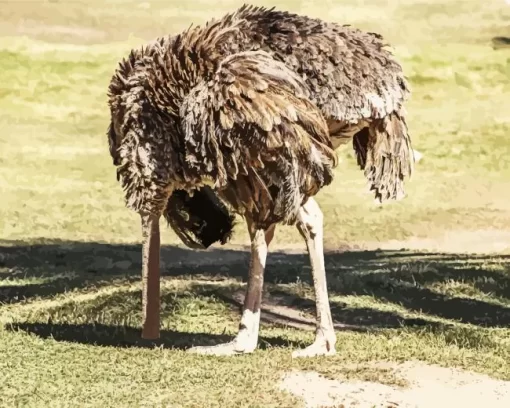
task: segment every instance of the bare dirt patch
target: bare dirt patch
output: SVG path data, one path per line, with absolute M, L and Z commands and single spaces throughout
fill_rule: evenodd
M 409 384 L 406 388 L 381 384 L 376 382 L 343 379 L 339 380 L 327 379 L 315 372 L 292 372 L 285 374 L 279 387 L 299 398 L 303 399 L 307 408 L 324 407 L 348 407 L 367 408 L 378 407 L 391 408 L 395 407 L 416 408 L 436 408 L 457 406 L 465 408 L 485 406 L 493 408 L 510 407 L 510 381 L 495 380 L 487 376 L 453 368 L 445 368 L 433 365 L 429 365 L 419 362 L 406 362 L 401 364 L 395 363 L 370 363 L 371 368 L 376 365 L 384 369 L 390 369 L 400 378 Z
M 495 254 L 510 253 L 510 230 L 506 229 L 490 229 L 476 230 L 461 229 L 457 230 L 451 230 L 438 234 L 431 234 L 426 237 L 412 237 L 402 240 L 395 239 L 376 241 L 355 241 L 335 242 L 333 245 L 326 241 L 325 246 L 325 252 L 351 251 L 368 250 L 366 251 L 381 250 L 402 250 L 432 252 L 466 254 Z M 306 249 L 303 244 L 297 237 L 295 241 L 284 243 L 279 242 L 277 246 L 271 247 L 270 252 L 280 250 L 290 254 L 305 253 Z M 240 249 L 249 250 L 249 246 L 236 246 L 235 249 Z
M 502 230 L 488 230 L 468 231 L 456 230 L 447 232 L 441 236 L 433 238 L 422 238 L 414 237 L 404 241 L 394 240 L 390 240 L 386 242 L 375 242 L 362 245 L 363 249 L 367 249 L 371 250 L 375 249 L 396 250 L 402 249 L 436 251 L 462 253 L 496 253 L 510 250 L 510 231 Z

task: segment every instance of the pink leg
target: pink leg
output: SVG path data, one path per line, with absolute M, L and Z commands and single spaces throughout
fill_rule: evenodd
M 160 268 L 160 245 L 159 216 L 151 215 L 142 215 L 142 234 L 143 238 L 142 261 L 142 303 L 143 311 L 142 338 L 151 340 L 160 338 Z
M 304 238 L 307 246 L 311 264 L 314 286 L 316 301 L 316 313 L 317 325 L 316 338 L 313 344 L 302 350 L 297 350 L 293 353 L 293 357 L 311 357 L 321 355 L 334 355 L 336 352 L 335 348 L 336 336 L 332 320 L 328 295 L 325 270 L 323 243 L 323 215 L 316 201 L 311 198 L 301 207 L 298 218 L 298 228 L 301 234 Z
M 251 224 L 248 222 L 251 238 L 251 257 L 247 289 L 243 308 L 243 312 L 238 333 L 235 339 L 231 342 L 214 346 L 204 346 L 194 347 L 188 350 L 193 353 L 227 356 L 239 354 L 245 354 L 253 352 L 257 348 L 260 319 L 260 311 L 263 283 L 265 265 L 268 250 L 268 246 L 274 235 L 275 225 L 266 230 L 253 228 Z

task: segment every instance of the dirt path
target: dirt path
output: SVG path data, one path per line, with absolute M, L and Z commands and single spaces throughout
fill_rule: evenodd
M 345 242 L 338 245 L 332 246 L 325 242 L 325 252 L 350 251 L 366 250 L 370 251 L 377 250 L 404 250 L 415 251 L 464 254 L 510 254 L 510 230 L 505 230 L 488 229 L 484 230 L 456 230 L 448 231 L 441 235 L 428 238 L 413 237 L 405 240 L 371 241 L 357 242 Z M 303 242 L 296 240 L 297 241 L 286 243 L 279 242 L 278 244 L 271 247 L 270 254 L 278 251 L 289 254 L 304 254 L 306 249 Z M 222 249 L 228 249 L 242 251 L 250 251 L 249 245 L 228 244 Z M 227 256 L 225 260 L 229 261 L 231 257 Z M 237 258 L 234 254 L 233 258 Z
M 449 369 L 417 362 L 407 362 L 402 364 L 392 363 L 371 363 L 371 367 L 377 365 L 383 368 L 393 370 L 397 376 L 408 382 L 409 386 L 404 388 L 385 385 L 373 382 L 346 380 L 333 380 L 327 379 L 314 372 L 295 372 L 287 373 L 281 381 L 280 388 L 303 400 L 307 408 L 331 407 L 382 408 L 445 408 L 449 407 L 476 408 L 483 406 L 493 408 L 505 408 L 510 407 L 510 381 L 503 381 L 492 379 L 487 376 L 456 369 Z
M 344 242 L 332 246 L 325 241 L 325 253 L 330 252 L 360 250 L 402 250 L 446 253 L 469 254 L 510 254 L 510 230 L 505 229 L 464 230 L 461 229 L 448 231 L 443 234 L 426 238 L 414 237 L 403 240 L 371 241 L 356 242 L 358 241 Z M 298 239 L 294 241 L 286 243 L 281 242 L 271 247 L 270 253 L 277 251 L 293 254 L 304 253 L 306 249 L 303 242 Z M 228 244 L 223 248 L 228 249 L 249 251 L 249 245 Z
M 446 252 L 455 253 L 496 253 L 510 251 L 510 231 L 504 230 L 485 230 L 471 231 L 455 230 L 448 232 L 441 236 L 433 238 L 412 238 L 404 241 L 392 240 L 385 242 L 368 242 L 362 245 L 362 249 L 376 249 L 397 250 L 402 249 Z

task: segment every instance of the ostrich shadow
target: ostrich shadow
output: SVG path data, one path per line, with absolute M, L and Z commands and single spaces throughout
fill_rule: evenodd
M 102 347 L 131 348 L 165 348 L 177 350 L 185 350 L 196 345 L 214 345 L 231 341 L 234 336 L 197 332 L 187 332 L 164 329 L 160 331 L 160 338 L 156 340 L 145 340 L 140 337 L 140 330 L 132 327 L 112 325 L 93 322 L 84 324 L 52 323 L 13 323 L 6 326 L 7 330 L 12 331 L 29 333 L 45 339 L 52 339 L 56 341 L 92 345 Z M 298 343 L 276 337 L 259 337 L 259 348 L 263 350 L 272 347 L 296 347 Z
M 337 330 L 365 331 L 406 327 L 416 328 L 425 327 L 444 329 L 448 326 L 426 318 L 406 318 L 396 312 L 383 311 L 368 307 L 352 308 L 334 298 L 345 295 L 370 296 L 382 302 L 400 305 L 410 311 L 483 327 L 510 327 L 510 255 L 469 255 L 403 251 L 330 251 L 325 255 L 332 312 Z M 73 290 L 92 293 L 103 287 L 139 282 L 141 245 L 122 245 L 65 241 L 47 241 L 33 246 L 19 241 L 0 241 L 0 315 L 2 303 L 14 306 L 52 297 Z M 249 254 L 245 249 L 210 249 L 206 251 L 198 251 L 176 246 L 162 246 L 162 274 L 165 279 L 178 278 L 190 282 L 189 290 L 195 295 L 218 300 L 229 307 L 235 319 L 242 303 L 242 286 L 248 266 Z M 313 330 L 313 319 L 302 314 L 313 315 L 314 303 L 308 298 L 292 289 L 299 285 L 312 286 L 307 254 L 291 254 L 274 250 L 268 257 L 266 278 L 267 286 L 262 317 L 264 324 Z M 124 324 L 88 321 L 82 324 L 70 324 L 58 322 L 18 322 L 10 328 L 63 340 L 124 347 L 155 345 L 140 341 L 139 330 Z M 228 340 L 230 336 L 178 332 L 163 329 L 160 345 L 176 348 L 185 348 L 198 343 L 215 343 Z M 435 289 L 435 285 L 468 285 L 484 297 L 476 299 Z M 261 343 L 272 346 L 291 345 L 288 341 L 278 338 L 265 338 Z M 141 312 L 138 294 L 128 314 L 135 310 Z M 111 306 L 105 305 L 103 310 L 111 310 Z M 117 299 L 118 304 L 124 303 L 124 299 Z

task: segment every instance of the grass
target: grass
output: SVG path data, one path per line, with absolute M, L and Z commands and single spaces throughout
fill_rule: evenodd
M 510 55 L 505 49 L 494 51 L 489 43 L 492 36 L 507 35 L 510 8 L 502 2 L 451 1 L 360 1 L 350 0 L 339 3 L 277 2 L 277 6 L 383 33 L 394 46 L 412 84 L 413 96 L 407 107 L 415 147 L 425 155 L 410 183 L 406 200 L 379 208 L 364 191 L 364 180 L 349 149 L 342 151 L 335 183 L 317 196 L 325 215 L 326 259 L 333 315 L 338 328 L 338 356 L 331 359 L 290 360 L 290 349 L 308 344 L 314 336 L 309 321 L 314 307 L 306 256 L 282 251 L 301 242 L 295 229 L 280 228 L 269 262 L 261 349 L 254 354 L 233 359 L 191 356 L 182 351 L 192 345 L 224 340 L 236 333 L 239 315 L 237 296 L 242 290 L 248 255 L 237 245 L 249 243 L 242 223 L 232 246 L 203 252 L 184 249 L 170 230 L 164 229 L 163 336 L 157 345 L 141 342 L 139 217 L 125 209 L 107 148 L 106 87 L 118 60 L 132 48 L 156 36 L 177 31 L 237 7 L 241 2 L 223 1 L 208 13 L 206 1 L 183 7 L 181 2 L 61 2 L 10 3 L 0 11 L 0 191 L 0 406 L 170 406 L 174 407 L 231 406 L 298 406 L 301 402 L 277 389 L 281 374 L 293 369 L 314 370 L 332 378 L 361 378 L 405 386 L 405 379 L 370 364 L 374 360 L 407 361 L 417 359 L 446 366 L 457 366 L 510 381 L 510 259 L 508 255 L 443 253 L 458 241 L 463 252 L 475 251 L 477 246 L 463 247 L 462 236 L 481 236 L 479 243 L 510 231 L 510 118 L 507 107 L 510 94 Z M 354 248 L 376 242 L 385 247 L 391 239 L 404 245 L 417 240 L 440 251 L 362 251 Z

